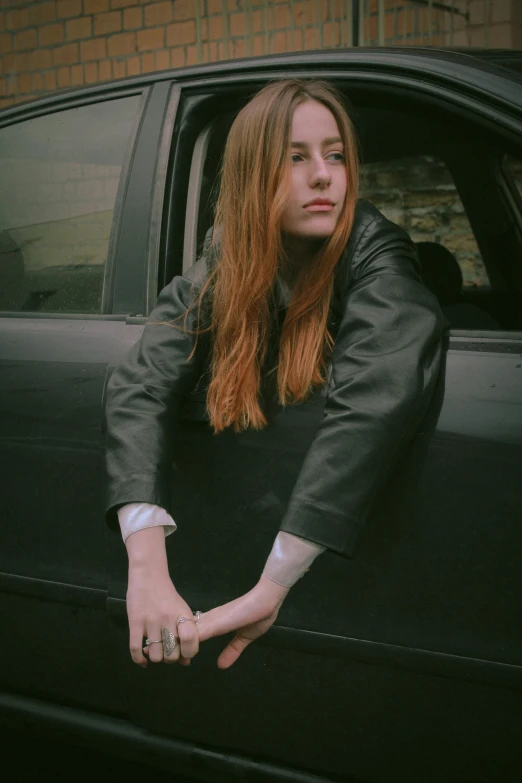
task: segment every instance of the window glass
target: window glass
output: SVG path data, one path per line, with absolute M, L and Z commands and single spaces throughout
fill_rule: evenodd
M 363 164 L 361 175 L 361 196 L 368 199 L 389 218 L 406 229 L 415 242 L 428 242 L 442 245 L 451 252 L 461 268 L 464 287 L 489 286 L 488 277 L 472 230 L 448 168 L 441 159 L 433 156 L 417 156 L 388 161 Z
M 504 168 L 508 173 L 515 184 L 521 197 L 522 195 L 522 161 L 506 154 L 503 161 Z
M 104 274 L 115 201 L 125 151 L 140 98 L 138 95 L 66 110 L 19 123 L 0 129 L 0 296 L 0 310 L 84 313 L 100 313 Z

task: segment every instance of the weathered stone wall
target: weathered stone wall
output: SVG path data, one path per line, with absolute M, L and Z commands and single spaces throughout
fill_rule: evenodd
M 448 169 L 439 158 L 424 156 L 383 163 L 367 164 L 362 167 L 361 196 L 367 198 L 389 218 L 406 229 L 414 241 L 430 241 L 442 244 L 454 254 L 463 272 L 464 284 L 468 286 L 488 284 L 488 278 L 472 231 L 463 206 Z

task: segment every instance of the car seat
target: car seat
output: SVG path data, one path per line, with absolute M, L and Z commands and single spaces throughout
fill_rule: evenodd
M 453 329 L 465 329 L 496 330 L 501 328 L 497 321 L 486 311 L 476 305 L 466 302 L 462 295 L 463 279 L 462 272 L 454 255 L 445 247 L 438 243 L 426 241 L 416 243 L 421 269 L 421 273 L 424 283 L 436 296 L 443 312 Z

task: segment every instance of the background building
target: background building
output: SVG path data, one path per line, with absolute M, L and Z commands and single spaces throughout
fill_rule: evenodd
M 522 0 L 299 0 L 107 0 L 0 0 L 0 108 L 60 89 L 192 64 L 281 52 L 364 45 L 420 45 L 503 48 L 522 48 Z

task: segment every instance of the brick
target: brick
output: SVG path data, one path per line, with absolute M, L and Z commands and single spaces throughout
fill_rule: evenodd
M 7 83 L 5 78 L 0 78 L 0 96 L 4 98 L 7 94 Z
M 236 59 L 242 58 L 247 56 L 248 52 L 246 45 L 246 43 L 244 39 L 233 40 L 232 50 L 233 54 L 233 58 L 238 58 Z
M 44 75 L 44 81 L 45 89 L 49 91 L 55 90 L 57 86 L 56 77 L 56 71 L 47 71 Z
M 325 47 L 337 47 L 340 43 L 340 28 L 338 22 L 326 22 L 323 26 L 323 43 Z
M 132 54 L 136 52 L 136 34 L 128 32 L 113 36 L 108 39 L 108 56 L 112 57 L 121 55 Z
M 274 16 L 275 28 L 279 30 L 289 27 L 291 22 L 291 18 L 289 6 L 285 5 L 286 6 L 275 7 L 275 12 Z
M 4 72 L 6 75 L 12 72 L 18 73 L 27 70 L 28 55 L 25 53 L 11 53 L 4 55 L 2 62 Z
M 6 91 L 7 95 L 13 95 L 18 94 L 19 90 L 18 80 L 18 76 L 15 74 L 11 74 L 6 77 Z
M 5 30 L 5 15 L 3 11 L 0 11 L 0 32 L 6 31 Z
M 92 62 L 84 65 L 84 79 L 86 84 L 96 83 L 98 80 L 98 65 L 96 62 Z
M 113 75 L 115 79 L 121 78 L 125 77 L 126 74 L 125 61 L 113 61 Z
M 5 25 L 7 30 L 20 30 L 29 27 L 29 8 L 19 9 L 21 10 L 7 12 L 5 18 Z
M 176 47 L 171 50 L 171 66 L 174 68 L 183 67 L 185 64 L 185 51 L 183 47 Z
M 47 2 L 35 4 L 31 3 L 29 10 L 29 21 L 30 25 L 39 26 L 54 21 L 56 15 L 55 2 L 52 0 L 51 2 Z
M 484 14 L 484 0 L 471 0 L 468 6 L 469 18 L 469 24 L 472 25 L 483 24 L 485 19 Z
M 83 11 L 84 15 L 103 13 L 109 10 L 109 0 L 84 0 L 84 6 Z
M 82 4 L 81 0 L 56 0 L 56 14 L 57 18 L 68 18 L 80 16 L 82 13 Z
M 207 12 L 209 16 L 215 14 L 221 13 L 222 7 L 222 0 L 207 0 Z
M 44 83 L 43 76 L 39 73 L 33 73 L 32 76 L 32 90 L 35 92 L 42 92 L 44 89 Z
M 198 54 L 196 46 L 190 46 L 186 48 L 186 65 L 194 65 L 198 64 Z
M 29 53 L 28 58 L 27 69 L 31 71 L 40 71 L 52 67 L 52 51 L 48 49 L 37 49 L 34 51 Z
M 71 68 L 71 86 L 84 85 L 84 80 L 83 65 L 76 65 Z
M 173 9 L 174 13 L 174 20 L 178 21 L 190 19 L 195 19 L 195 11 L 194 0 L 174 0 L 174 5 Z M 218 10 L 221 11 L 221 6 Z M 211 14 L 210 10 L 208 13 Z
M 253 34 L 264 31 L 264 24 L 262 15 L 261 11 L 253 11 L 252 18 L 252 32 Z
M 103 60 L 98 63 L 99 69 L 99 81 L 109 81 L 112 77 L 112 60 Z
M 136 5 L 138 2 L 138 0 L 111 0 L 111 9 L 119 9 L 127 7 Z M 145 1 L 150 2 L 150 0 Z
M 162 49 L 165 45 L 165 29 L 161 27 L 154 28 L 138 31 L 137 36 L 137 45 L 139 51 Z
M 508 23 L 504 24 L 493 25 L 488 31 L 487 46 L 494 48 L 513 48 L 514 28 L 512 24 Z
M 122 17 L 121 12 L 117 11 L 99 14 L 94 17 L 94 35 L 103 35 L 116 32 L 120 32 L 122 28 Z
M 14 35 L 13 48 L 16 51 L 27 51 L 36 48 L 37 44 L 37 34 L 35 29 L 30 29 Z
M 85 62 L 107 58 L 107 43 L 105 38 L 93 38 L 93 39 L 81 42 L 80 47 L 80 59 Z
M 127 59 L 126 64 L 126 72 L 128 76 L 135 76 L 141 74 L 141 65 L 139 57 L 132 57 Z
M 156 60 L 154 52 L 147 52 L 141 55 L 141 73 L 147 73 L 155 71 L 155 60 Z
M 0 54 L 5 54 L 12 51 L 12 44 L 11 35 L 8 33 L 0 34 Z
M 166 49 L 156 52 L 155 67 L 156 70 L 162 70 L 170 68 L 171 63 L 170 60 L 170 51 Z
M 236 13 L 229 16 L 229 24 L 230 34 L 233 36 L 243 36 L 245 33 L 245 21 L 243 13 Z
M 10 98 L 4 98 L 0 99 L 0 108 L 5 108 L 9 106 L 13 105 L 13 100 Z
M 63 25 L 59 23 L 48 25 L 40 28 L 38 32 L 39 46 L 42 47 L 58 44 L 63 42 L 64 38 L 64 32 Z
M 134 8 L 130 8 L 123 11 L 123 30 L 135 29 L 140 29 L 143 25 L 143 13 L 141 8 L 138 7 Z
M 144 10 L 145 26 L 150 27 L 165 24 L 167 24 L 173 21 L 173 6 L 176 4 L 168 1 L 166 2 L 157 2 L 145 6 Z
M 66 39 L 70 41 L 76 40 L 84 38 L 88 38 L 92 36 L 92 20 L 88 17 L 82 17 L 77 19 L 71 20 L 66 22 Z
M 53 50 L 53 65 L 71 65 L 74 63 L 78 62 L 79 57 L 78 44 L 72 43 L 57 48 Z
M 261 56 L 263 53 L 264 36 L 256 35 L 253 40 L 253 52 L 254 56 Z M 301 36 L 301 31 L 296 31 L 295 41 L 296 49 L 297 51 L 301 48 L 302 37 Z M 299 32 L 299 37 L 297 34 Z
M 67 67 L 62 67 L 58 69 L 57 74 L 58 87 L 61 88 L 65 87 L 70 86 L 70 69 Z
M 286 36 L 284 32 L 281 31 L 276 33 L 272 38 L 271 52 L 278 53 L 283 53 L 286 48 Z
M 167 26 L 167 46 L 177 46 L 185 44 L 190 44 L 196 42 L 196 29 L 194 20 L 187 22 L 171 24 Z

